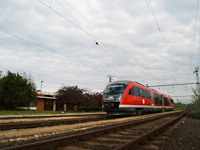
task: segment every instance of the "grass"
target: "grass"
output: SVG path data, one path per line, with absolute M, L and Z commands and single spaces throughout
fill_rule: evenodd
M 0 115 L 33 115 L 48 114 L 60 114 L 60 112 L 48 111 L 36 111 L 32 110 L 34 111 L 30 110 L 29 111 L 27 110 L 0 110 Z
M 38 111 L 34 110 L 36 111 L 32 110 L 0 110 L 0 115 L 33 115 L 48 114 L 61 114 L 61 112 L 59 111 Z M 75 112 L 77 111 L 68 111 L 63 113 L 66 113 L 64 114 L 69 113 L 86 113 L 88 112 L 80 111 Z M 105 112 L 101 110 L 102 111 L 92 111 L 93 113 L 98 112 Z
M 42 121 L 42 126 L 50 126 L 51 124 L 52 123 L 48 121 L 44 121 L 43 123 Z

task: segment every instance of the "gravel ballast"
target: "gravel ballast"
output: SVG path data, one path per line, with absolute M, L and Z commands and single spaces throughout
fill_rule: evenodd
M 166 140 L 161 143 L 160 142 L 159 149 L 162 150 L 199 150 L 200 148 L 200 120 L 189 117 L 176 128 L 174 129 L 168 137 Z

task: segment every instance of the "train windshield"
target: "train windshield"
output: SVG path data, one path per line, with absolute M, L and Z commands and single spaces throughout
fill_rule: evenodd
M 124 84 L 115 84 L 111 85 L 106 86 L 106 89 L 105 87 L 104 93 L 119 93 L 117 92 L 123 93 L 125 91 L 126 85 Z

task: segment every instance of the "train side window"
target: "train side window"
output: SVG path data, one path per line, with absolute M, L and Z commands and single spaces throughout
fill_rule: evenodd
M 135 87 L 135 94 L 134 92 L 135 96 L 141 96 L 141 92 L 139 87 Z
M 150 98 L 150 92 L 144 89 L 141 89 L 142 93 L 141 91 L 141 96 L 145 98 Z
M 142 89 L 142 97 L 146 98 L 147 96 L 147 91 L 144 89 Z
M 172 104 L 173 103 L 175 102 L 171 99 L 170 98 Z
M 155 104 L 162 105 L 162 96 L 157 94 L 154 94 L 155 98 Z
M 155 100 L 155 104 L 158 104 L 158 98 L 157 94 L 154 94 Z
M 144 89 L 140 88 L 136 86 L 133 86 L 129 91 L 128 95 L 140 96 L 146 98 L 150 98 L 150 92 Z
M 144 97 L 145 97 L 145 93 L 144 89 L 141 89 L 141 96 Z
M 162 97 L 163 96 L 159 95 L 159 104 L 162 105 Z
M 128 94 L 128 95 L 141 96 L 141 92 L 142 92 L 140 88 L 135 86 L 133 86 L 130 90 Z
M 146 98 L 150 98 L 150 91 L 147 91 L 146 89 Z
M 147 92 L 144 88 L 143 91 L 143 97 L 147 98 Z

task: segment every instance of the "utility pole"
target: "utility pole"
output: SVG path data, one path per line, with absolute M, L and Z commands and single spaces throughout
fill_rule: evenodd
M 109 83 L 113 82 L 112 81 L 112 77 L 114 77 L 110 75 L 106 75 L 109 77 Z
M 41 95 L 42 93 L 42 85 L 43 81 L 41 81 Z
M 199 74 L 198 76 L 199 67 L 195 67 L 195 71 L 192 73 L 196 73 L 196 77 L 197 83 L 196 81 L 197 87 L 198 90 L 199 88 Z

